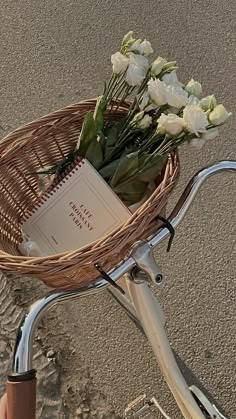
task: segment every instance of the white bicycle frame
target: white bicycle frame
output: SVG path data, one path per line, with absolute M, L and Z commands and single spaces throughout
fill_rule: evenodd
M 150 288 L 148 282 L 159 284 L 162 278 L 160 271 L 155 262 L 152 251 L 159 243 L 169 235 L 169 228 L 163 227 L 148 241 L 137 243 L 131 251 L 129 256 L 120 266 L 109 273 L 110 278 L 115 282 L 124 275 L 128 274 L 127 284 L 132 301 L 110 286 L 110 290 L 116 299 L 131 315 L 138 318 L 158 362 L 160 368 L 171 391 L 184 418 L 189 419 L 204 419 L 205 416 L 193 396 L 175 360 L 165 332 L 165 324 L 163 312 L 156 298 Z M 13 358 L 12 374 L 9 375 L 19 378 L 25 377 L 33 371 L 32 358 L 32 353 L 34 333 L 43 315 L 56 304 L 69 299 L 74 299 L 102 291 L 110 285 L 105 279 L 101 278 L 91 285 L 76 290 L 57 292 L 46 296 L 32 305 L 22 320 L 18 330 Z M 200 187 L 211 176 L 222 171 L 236 171 L 236 161 L 222 161 L 200 171 L 192 178 L 169 218 L 169 220 L 174 228 L 181 222 L 193 201 Z M 209 417 L 216 419 L 224 418 L 212 404 L 209 408 Z

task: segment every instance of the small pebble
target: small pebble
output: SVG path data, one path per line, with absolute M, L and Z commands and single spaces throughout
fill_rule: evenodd
M 46 355 L 47 358 L 50 359 L 54 358 L 56 354 L 55 351 L 51 350 L 49 350 Z
M 78 407 L 76 411 L 77 416 L 78 415 L 81 415 L 83 412 L 81 407 Z
M 85 412 L 89 412 L 90 410 L 90 408 L 88 407 L 84 407 L 83 411 Z
M 205 354 L 205 358 L 207 359 L 211 359 L 212 358 L 212 354 L 207 348 L 204 353 Z

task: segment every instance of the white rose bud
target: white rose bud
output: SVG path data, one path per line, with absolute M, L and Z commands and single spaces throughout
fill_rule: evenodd
M 188 98 L 188 100 L 187 104 L 190 105 L 195 105 L 199 104 L 199 100 L 196 96 L 192 95 L 191 94 Z
M 172 71 L 173 71 L 177 68 L 176 65 L 177 64 L 176 61 L 171 61 L 173 62 L 168 62 L 165 64 L 163 69 L 165 70 L 163 71 L 169 71 L 167 72 Z
M 154 103 L 158 106 L 162 106 L 166 104 L 167 103 L 166 96 L 166 87 L 165 83 L 164 83 L 157 79 L 158 80 L 155 80 L 151 79 L 148 83 L 148 91 L 151 98 Z
M 137 39 L 139 40 L 135 40 L 129 48 L 129 51 L 135 54 L 142 54 L 141 39 Z
M 201 99 L 199 103 L 199 104 L 204 111 L 212 110 L 216 107 L 217 103 L 216 99 L 214 95 L 211 95 Z
M 138 122 L 142 119 L 144 115 L 144 111 L 140 111 L 142 112 L 138 112 L 134 117 L 132 121 L 133 122 L 136 124 Z
M 202 92 L 202 88 L 201 84 L 197 81 L 196 81 L 192 78 L 187 84 L 185 87 L 185 89 L 190 95 L 194 95 L 194 96 L 198 97 L 200 96 Z
M 133 31 L 129 31 L 126 35 L 124 35 L 122 42 L 122 46 L 126 46 L 126 44 L 130 44 L 136 41 L 135 40 L 133 37 L 134 32 Z
M 163 113 L 162 113 L 158 120 L 158 125 L 157 129 L 163 128 L 167 133 L 174 136 L 182 132 L 184 128 L 184 123 L 183 118 L 181 118 L 174 114 L 170 114 L 166 115 Z
M 146 57 L 153 53 L 153 50 L 150 42 L 145 39 L 145 40 L 141 42 L 141 39 L 139 39 L 132 43 L 131 47 L 128 50 L 136 54 L 140 54 L 145 56 Z
M 206 132 L 206 128 L 209 124 L 207 117 L 203 110 L 202 110 L 200 106 L 196 105 L 190 105 L 186 106 L 183 112 L 183 118 L 185 125 L 185 127 L 189 132 L 194 133 L 199 137 L 199 133 L 203 133 Z
M 182 88 L 182 83 L 179 81 L 175 70 L 169 73 L 164 74 L 162 78 L 162 81 L 167 85 L 175 86 L 177 88 Z
M 209 115 L 209 121 L 214 125 L 219 125 L 224 123 L 229 118 L 232 113 L 228 113 L 224 106 L 222 104 L 218 104 L 214 109 Z
M 139 121 L 137 126 L 139 127 L 137 128 L 143 129 L 147 129 L 152 123 L 152 119 L 147 113 L 141 120 L 142 121 Z
M 210 129 L 205 132 L 206 133 L 201 134 L 201 138 L 207 141 L 210 140 L 212 140 L 219 136 L 219 129 L 216 127 L 214 127 Z
M 117 52 L 111 56 L 111 62 L 113 66 L 113 73 L 118 75 L 124 73 L 126 70 L 129 64 L 129 58 L 119 52 Z
M 130 60 L 128 68 L 126 75 L 126 82 L 131 86 L 137 86 L 141 85 L 142 82 L 146 76 L 147 70 L 149 65 L 148 62 L 147 58 L 141 55 L 136 55 L 130 52 L 129 57 L 130 55 Z
M 167 61 L 163 58 L 161 57 L 159 57 L 152 63 L 151 68 L 151 75 L 154 76 L 158 76 L 161 72 L 163 68 Z
M 139 106 L 141 110 L 145 109 L 148 106 L 150 98 L 149 95 L 148 91 L 145 91 L 142 98 L 141 102 Z
M 142 43 L 141 41 L 141 46 L 142 54 L 147 57 L 153 53 L 153 50 L 150 42 L 145 39 Z

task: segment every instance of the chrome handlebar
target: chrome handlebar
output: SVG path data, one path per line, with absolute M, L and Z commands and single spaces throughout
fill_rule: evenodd
M 207 179 L 216 174 L 225 171 L 236 172 L 236 161 L 220 161 L 208 167 L 202 169 L 197 172 L 192 178 L 186 187 L 175 207 L 170 215 L 169 220 L 174 228 L 175 228 L 180 224 L 193 202 L 195 197 L 202 185 Z M 155 234 L 149 241 L 149 245 L 152 247 L 156 247 L 169 233 L 168 229 L 165 228 Z
M 57 292 L 49 295 L 34 303 L 24 317 L 19 327 L 18 332 L 13 359 L 12 373 L 23 373 L 32 370 L 32 355 L 33 337 L 34 331 L 44 313 L 56 304 L 65 300 L 88 295 L 105 289 L 109 285 L 106 280 L 100 278 L 92 284 L 75 290 Z M 198 191 L 202 185 L 208 178 L 217 173 L 225 171 L 236 171 L 236 161 L 222 161 L 199 171 L 191 180 L 185 189 L 182 195 L 171 214 L 169 220 L 175 229 L 183 219 L 191 205 Z M 164 239 L 169 235 L 169 230 L 165 227 L 158 230 L 156 234 L 151 237 L 148 241 L 140 242 L 131 252 L 130 256 L 118 267 L 108 273 L 113 281 L 116 281 L 127 272 L 131 272 L 137 265 L 146 272 L 153 281 L 156 282 L 156 275 L 155 268 L 150 269 L 150 251 L 154 248 Z
M 193 177 L 188 184 L 168 219 L 174 229 L 180 224 L 194 200 L 203 183 L 210 177 L 220 172 L 227 171 L 236 172 L 236 161 L 221 161 L 202 169 L 197 173 Z M 133 269 L 134 266 L 138 266 L 146 272 L 154 283 L 158 283 L 156 279 L 160 273 L 158 269 L 153 269 L 153 274 L 150 269 L 153 264 L 150 255 L 150 251 L 148 255 L 148 248 L 153 249 L 171 233 L 168 228 L 162 226 L 148 241 L 142 242 L 131 251 L 130 256 L 121 266 L 108 275 L 115 281 L 125 273 Z M 144 255 L 146 254 L 147 256 L 146 261 Z

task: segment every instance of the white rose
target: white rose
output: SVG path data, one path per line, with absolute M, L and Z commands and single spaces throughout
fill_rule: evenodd
M 151 79 L 148 83 L 148 92 L 152 100 L 157 106 L 161 106 L 166 104 L 167 103 L 166 96 L 166 90 L 167 86 L 162 82 L 158 79 L 154 80 L 155 79 Z
M 171 106 L 179 109 L 184 106 L 186 106 L 188 99 L 188 93 L 182 88 L 182 84 L 180 82 L 177 77 L 176 71 L 172 71 L 171 73 L 167 73 L 162 77 L 162 81 L 164 82 L 167 87 L 166 91 L 166 95 L 167 103 Z
M 200 96 L 202 92 L 202 88 L 201 84 L 197 81 L 196 81 L 192 78 L 187 84 L 185 87 L 185 89 L 190 95 L 194 95 L 194 96 L 198 97 Z
M 162 58 L 163 57 L 159 57 L 152 63 L 151 68 L 151 75 L 156 76 L 160 74 L 164 66 L 167 62 L 166 59 Z
M 190 105 L 197 105 L 199 104 L 199 100 L 196 96 L 192 95 L 191 94 L 188 98 L 188 100 L 187 104 Z
M 185 125 L 186 128 L 189 132 L 194 133 L 199 137 L 199 133 L 203 133 L 206 132 L 206 128 L 209 123 L 206 115 L 203 111 L 200 106 L 196 105 L 189 105 L 187 106 L 186 106 L 183 112 L 183 118 Z
M 214 125 L 219 125 L 223 123 L 229 118 L 232 113 L 228 113 L 224 106 L 222 104 L 218 104 L 214 109 L 209 115 L 209 121 Z
M 210 95 L 200 100 L 199 104 L 204 111 L 212 110 L 216 107 L 217 103 L 217 102 L 214 95 Z
M 119 52 L 117 52 L 111 56 L 111 62 L 113 66 L 113 73 L 116 74 L 120 74 L 125 72 L 129 64 L 129 58 Z
M 188 99 L 188 95 L 186 91 L 184 89 L 176 87 L 173 85 L 168 85 L 166 91 L 166 99 L 167 103 L 171 106 L 179 109 L 185 106 L 186 106 Z
M 187 104 L 188 96 L 186 91 L 180 87 L 176 87 L 173 85 L 167 85 L 164 82 L 157 79 L 158 80 L 150 80 L 148 84 L 148 91 L 150 96 L 152 100 L 156 105 L 160 106 L 164 105 L 168 103 L 171 106 L 179 109 Z
M 158 120 L 158 125 L 157 129 L 161 129 L 162 131 L 162 128 L 168 133 L 171 135 L 176 135 L 182 132 L 184 128 L 184 123 L 183 118 L 181 118 L 174 114 L 170 114 L 166 115 L 163 113 L 162 113 Z
M 126 75 L 126 82 L 131 86 L 137 86 L 141 85 L 142 82 L 146 75 L 148 67 L 149 66 L 148 61 L 145 57 L 140 55 L 136 55 L 130 52 L 129 57 L 129 64 L 128 69 Z
M 153 50 L 150 42 L 145 39 L 142 43 L 141 41 L 141 46 L 142 54 L 147 57 L 153 53 Z
M 152 121 L 152 118 L 147 114 L 140 120 L 142 121 L 139 121 L 137 125 L 138 127 L 138 128 L 142 129 L 146 129 L 147 128 L 151 125 Z
M 178 79 L 176 72 L 177 71 L 172 71 L 172 72 L 164 74 L 162 78 L 162 80 L 166 85 L 170 85 L 174 86 L 178 88 L 182 88 L 182 84 Z
M 195 138 L 191 140 L 190 140 L 189 144 L 193 147 L 197 149 L 202 149 L 203 145 L 204 146 L 206 142 L 207 141 L 201 138 Z
M 219 136 L 219 129 L 217 127 L 213 127 L 213 128 L 207 130 L 205 133 L 201 134 L 201 138 L 207 141 L 210 140 L 212 140 Z

